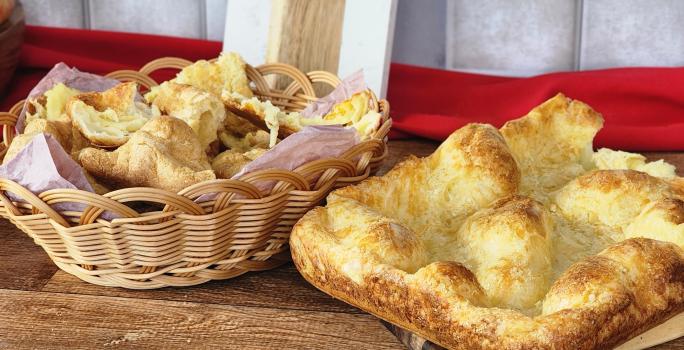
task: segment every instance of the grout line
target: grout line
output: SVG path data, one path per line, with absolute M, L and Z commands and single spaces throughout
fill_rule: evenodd
M 583 38 L 584 21 L 585 19 L 584 13 L 585 7 L 584 0 L 578 0 L 577 4 L 575 26 L 575 37 L 574 68 L 576 71 L 581 70 L 582 66 L 581 65 Z
M 83 27 L 86 29 L 91 29 L 92 24 L 91 23 L 91 7 L 90 0 L 82 0 L 83 14 Z
M 452 16 L 452 8 L 455 6 L 453 1 L 446 1 L 446 5 L 445 14 L 446 18 L 445 25 L 445 43 L 446 47 L 445 52 L 445 60 L 443 69 L 454 69 L 451 65 L 453 53 L 453 49 L 452 36 L 451 24 L 453 20 L 454 16 Z
M 199 0 L 200 12 L 200 38 L 206 40 L 207 40 L 208 35 L 208 31 L 207 10 L 208 6 L 207 5 L 207 0 Z

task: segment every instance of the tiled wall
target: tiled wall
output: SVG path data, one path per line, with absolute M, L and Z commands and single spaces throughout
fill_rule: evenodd
M 399 0 L 393 61 L 443 68 L 509 75 L 527 75 L 560 70 L 594 69 L 621 66 L 669 66 L 684 65 L 684 1 L 680 0 L 427 0 L 418 1 Z
M 510 75 L 526 75 L 552 71 L 641 65 L 654 66 L 684 65 L 684 0 L 398 0 L 397 16 L 392 61 L 442 68 Z M 22 0 L 26 7 L 28 23 L 43 25 L 129 31 L 221 40 L 224 27 L 224 16 L 228 0 Z
M 223 36 L 227 0 L 74 0 L 19 0 L 24 4 L 28 23 L 37 25 L 136 32 L 216 40 L 221 40 Z

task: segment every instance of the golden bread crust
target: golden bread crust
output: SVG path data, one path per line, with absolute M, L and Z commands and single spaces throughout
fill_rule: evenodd
M 160 116 L 153 119 L 132 135 L 125 144 L 113 151 L 108 151 L 95 148 L 86 148 L 81 151 L 78 158 L 84 169 L 96 177 L 116 187 L 136 187 L 140 186 L 160 188 L 173 192 L 177 192 L 188 186 L 202 181 L 215 179 L 215 175 L 211 168 L 205 152 L 201 147 L 196 135 L 186 123 L 179 119 L 167 116 Z
M 133 82 L 120 83 L 112 88 L 103 92 L 91 92 L 78 94 L 70 99 L 66 107 L 66 112 L 75 128 L 94 145 L 106 148 L 113 148 L 123 145 L 128 139 L 131 134 L 141 128 L 151 118 L 160 114 L 158 109 L 151 108 L 143 103 L 135 100 L 137 92 L 137 84 Z
M 162 113 L 185 121 L 192 129 L 198 137 L 203 149 L 207 149 L 210 144 L 217 140 L 219 128 L 223 125 L 226 113 L 220 98 L 210 93 L 190 85 L 176 83 L 168 81 L 158 86 L 153 94 L 147 94 L 145 97 L 147 101 L 158 108 Z
M 684 205 L 677 179 L 658 178 L 635 170 L 615 169 L 593 170 L 591 143 L 603 120 L 587 106 L 559 95 L 498 131 L 489 125 L 471 124 L 453 133 L 431 156 L 424 158 L 410 157 L 383 176 L 332 192 L 326 206 L 309 211 L 294 227 L 289 241 L 295 266 L 308 281 L 321 290 L 446 347 L 457 349 L 600 349 L 614 346 L 684 310 L 684 216 Z M 550 136 L 556 143 L 543 139 Z

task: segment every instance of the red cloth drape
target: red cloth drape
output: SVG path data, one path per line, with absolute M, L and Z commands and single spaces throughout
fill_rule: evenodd
M 578 72 L 556 73 L 527 78 L 498 77 L 391 64 L 388 97 L 394 122 L 394 137 L 412 135 L 440 140 L 459 127 L 469 122 L 485 122 L 500 126 L 506 121 L 523 115 L 535 106 L 559 92 L 587 103 L 603 114 L 606 125 L 597 138 L 596 145 L 633 150 L 684 150 L 684 68 L 624 68 Z M 165 56 L 182 57 L 191 60 L 216 57 L 222 48 L 220 42 L 148 35 L 28 26 L 19 67 L 12 83 L 0 104 L 1 110 L 5 110 L 23 97 L 54 64 L 61 61 L 85 71 L 103 74 L 118 69 L 136 69 L 153 59 Z
M 391 68 L 388 98 L 393 112 L 394 129 L 433 139 L 443 139 L 460 126 L 472 121 L 485 122 L 500 126 L 506 121 L 525 115 L 531 108 L 560 92 L 574 99 L 584 101 L 602 114 L 605 120 L 605 126 L 598 134 L 595 145 L 630 150 L 684 150 L 684 68 L 621 68 L 589 71 L 556 73 L 527 78 L 498 77 L 430 69 L 394 64 Z

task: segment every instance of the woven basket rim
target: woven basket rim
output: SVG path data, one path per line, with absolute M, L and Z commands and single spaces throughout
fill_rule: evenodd
M 305 163 L 292 171 L 280 169 L 267 169 L 245 174 L 239 179 L 222 179 L 210 180 L 191 185 L 177 193 L 150 187 L 135 187 L 123 188 L 101 195 L 87 191 L 71 189 L 53 189 L 36 195 L 17 183 L 8 179 L 0 178 L 0 202 L 11 216 L 22 216 L 28 204 L 33 214 L 42 213 L 65 228 L 76 223 L 66 219 L 50 205 L 61 202 L 82 203 L 85 207 L 77 226 L 106 221 L 99 216 L 107 210 L 121 217 L 112 219 L 112 223 L 142 216 L 122 203 L 132 201 L 155 202 L 164 206 L 163 210 L 144 213 L 145 217 L 173 212 L 196 216 L 198 220 L 226 209 L 222 204 L 230 202 L 268 203 L 283 197 L 283 193 L 296 194 L 323 190 L 328 193 L 336 181 L 324 180 L 318 189 L 310 189 L 311 185 L 301 186 L 307 182 L 308 166 L 323 167 L 339 173 L 346 169 L 345 175 L 351 175 L 349 182 L 359 176 L 367 177 L 370 163 L 384 159 L 387 153 L 387 135 L 392 123 L 389 113 L 389 103 L 383 99 L 378 99 L 370 89 L 371 95 L 372 108 L 382 115 L 381 125 L 369 139 L 361 142 L 347 150 L 341 157 L 321 159 Z M 301 109 L 310 102 L 319 99 L 314 95 L 313 83 L 324 83 L 334 87 L 342 81 L 335 74 L 323 71 L 302 72 L 290 65 L 282 63 L 271 63 L 254 67 L 248 64 L 246 70 L 256 96 L 270 100 L 276 105 L 285 103 L 287 108 Z M 194 62 L 175 57 L 164 57 L 149 62 L 138 70 L 118 70 L 105 75 L 123 81 L 134 81 L 148 89 L 159 84 L 149 74 L 162 69 L 180 69 Z M 3 128 L 2 141 L 4 147 L 0 152 L 2 158 L 16 134 L 15 125 L 25 100 L 20 100 L 7 112 L 0 112 L 0 124 Z M 200 194 L 221 192 L 218 190 L 227 190 L 247 197 L 243 199 L 227 199 L 221 194 L 210 203 L 220 202 L 210 210 L 201 208 L 204 203 L 193 202 Z M 278 74 L 290 77 L 293 81 L 282 91 L 270 88 L 263 76 L 267 74 Z M 263 195 L 254 184 L 269 178 L 278 179 L 277 184 L 270 193 Z M 26 202 L 11 201 L 5 194 L 7 190 Z M 357 169 L 354 174 L 348 174 L 349 164 Z M 350 158 L 362 158 L 355 166 Z M 290 98 L 295 103 L 288 103 L 284 98 Z M 382 154 L 374 154 L 381 149 Z M 128 198 L 133 192 L 137 195 Z M 335 177 L 327 174 L 326 178 Z M 249 181 L 244 178 L 257 180 Z

